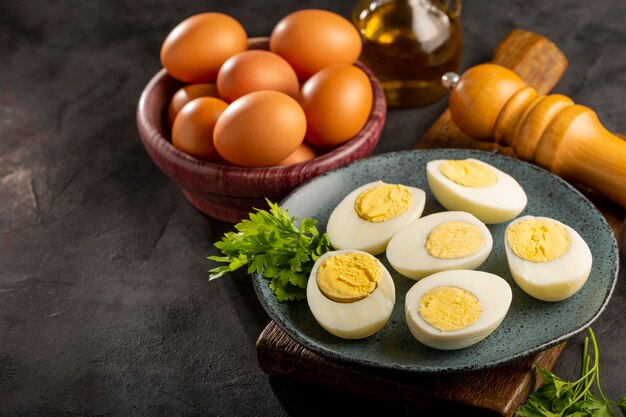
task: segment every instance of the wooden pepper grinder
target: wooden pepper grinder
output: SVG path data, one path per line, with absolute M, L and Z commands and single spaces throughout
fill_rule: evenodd
M 511 70 L 495 64 L 482 64 L 469 69 L 461 76 L 451 72 L 444 75 L 442 82 L 451 91 L 449 106 L 452 118 L 459 128 L 472 138 L 483 141 L 495 141 L 503 145 L 510 145 L 521 159 L 532 162 L 570 181 L 584 184 L 602 193 L 626 209 L 626 142 L 605 129 L 592 110 L 584 106 L 575 104 L 567 96 L 556 94 L 540 95 Z

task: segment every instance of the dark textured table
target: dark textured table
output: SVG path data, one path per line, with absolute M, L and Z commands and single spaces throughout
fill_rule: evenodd
M 232 226 L 210 219 L 190 207 L 178 190 L 152 163 L 138 140 L 134 116 L 136 102 L 145 83 L 159 68 L 159 46 L 170 29 L 183 18 L 201 11 L 224 11 L 239 20 L 251 36 L 267 35 L 279 18 L 300 7 L 323 7 L 348 15 L 355 1 L 203 1 L 36 1 L 0 0 L 0 416 L 244 416 L 320 415 L 341 413 L 405 412 L 359 399 L 346 397 L 305 383 L 266 377 L 255 362 L 255 341 L 269 319 L 257 301 L 248 277 L 237 273 L 209 283 L 207 255 L 216 253 L 211 244 Z M 463 68 L 487 60 L 498 42 L 515 26 L 541 33 L 554 41 L 570 59 L 570 67 L 555 90 L 595 109 L 608 129 L 626 133 L 626 4 L 623 0 L 550 2 L 543 0 L 503 1 L 467 0 L 462 14 L 465 43 Z M 626 286 L 623 272 L 607 309 L 593 326 L 602 348 L 602 386 L 608 397 L 626 396 L 626 313 Z M 443 101 L 425 108 L 389 111 L 388 121 L 376 153 L 410 148 L 446 106 Z M 571 340 L 554 371 L 568 379 L 577 376 L 582 335 Z

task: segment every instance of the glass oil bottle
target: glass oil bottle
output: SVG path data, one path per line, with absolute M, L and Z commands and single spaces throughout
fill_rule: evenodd
M 415 107 L 431 103 L 444 95 L 446 91 L 441 84 L 441 78 L 444 73 L 459 70 L 462 51 L 462 32 L 460 22 L 461 0 L 456 0 L 449 8 L 445 0 L 361 0 L 353 11 L 352 20 L 359 31 L 363 41 L 363 48 L 360 60 L 372 70 L 382 84 L 388 105 L 395 107 Z

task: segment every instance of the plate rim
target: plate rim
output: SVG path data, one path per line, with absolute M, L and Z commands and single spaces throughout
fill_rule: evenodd
M 453 367 L 431 366 L 422 366 L 418 367 L 396 364 L 391 365 L 362 358 L 346 358 L 334 351 L 317 344 L 312 343 L 306 338 L 299 337 L 293 329 L 279 317 L 278 321 L 269 305 L 261 294 L 261 284 L 269 282 L 258 273 L 253 276 L 253 285 L 257 298 L 272 321 L 284 332 L 296 342 L 310 351 L 327 359 L 338 361 L 342 363 L 362 366 L 381 370 L 406 373 L 443 374 L 472 371 L 498 367 L 546 350 L 573 337 L 589 328 L 604 311 L 613 294 L 619 273 L 619 251 L 614 233 L 604 216 L 588 198 L 567 181 L 543 168 L 528 162 L 499 153 L 473 149 L 453 148 L 438 148 L 436 149 L 415 149 L 387 152 L 359 159 L 341 167 L 339 167 L 308 180 L 293 190 L 280 201 L 280 207 L 303 187 L 324 177 L 332 175 L 336 172 L 348 169 L 353 166 L 384 157 L 388 158 L 397 155 L 413 153 L 456 152 L 468 155 L 485 156 L 502 158 L 526 165 L 532 169 L 544 172 L 554 177 L 560 183 L 583 199 L 596 213 L 601 220 L 601 226 L 608 231 L 612 238 L 610 242 L 612 250 L 611 254 L 615 260 L 611 268 L 613 272 L 611 279 L 611 284 L 598 310 L 585 322 L 575 329 L 549 341 L 537 345 L 516 354 L 478 365 L 474 364 Z

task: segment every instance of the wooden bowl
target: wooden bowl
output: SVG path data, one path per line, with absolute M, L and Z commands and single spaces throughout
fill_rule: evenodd
M 154 76 L 143 90 L 138 105 L 136 119 L 140 138 L 149 155 L 160 169 L 171 179 L 178 184 L 187 200 L 200 211 L 219 220 L 235 223 L 246 217 L 255 208 L 267 208 L 265 198 L 278 202 L 300 184 L 316 176 L 360 158 L 370 155 L 380 138 L 386 117 L 386 103 L 381 85 L 368 68 L 357 61 L 357 66 L 366 72 L 371 82 L 373 90 L 373 107 L 366 124 L 354 138 L 320 155 L 312 160 L 292 165 L 255 168 L 241 167 L 200 160 L 175 148 L 170 142 L 170 129 L 167 123 L 167 107 L 172 96 L 184 84 L 174 79 L 163 69 Z M 268 49 L 268 38 L 254 38 L 249 40 L 249 49 Z

